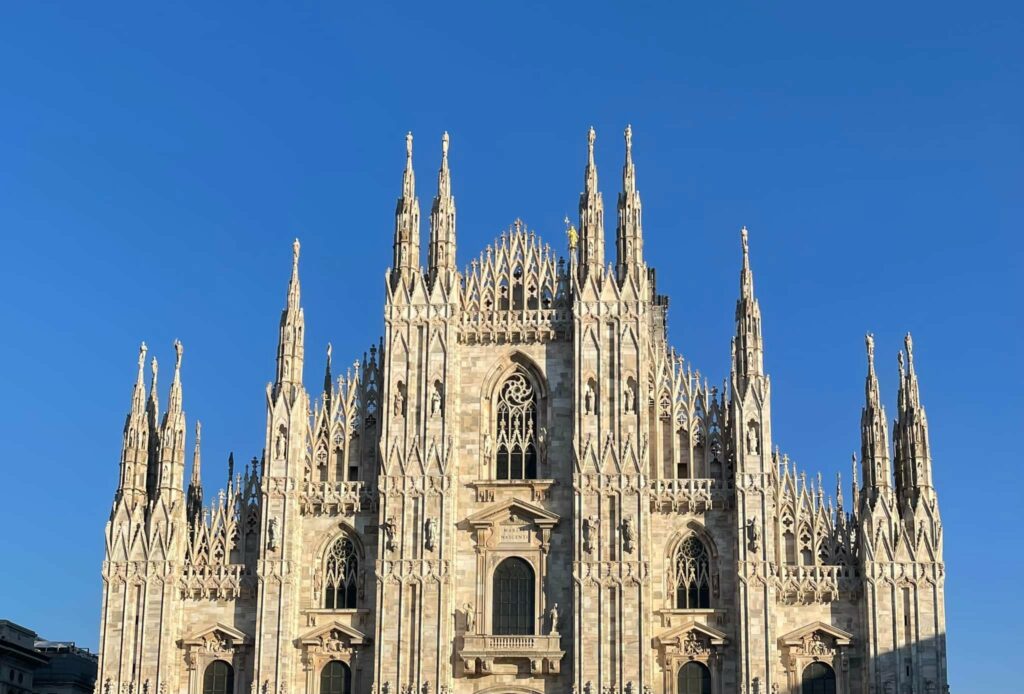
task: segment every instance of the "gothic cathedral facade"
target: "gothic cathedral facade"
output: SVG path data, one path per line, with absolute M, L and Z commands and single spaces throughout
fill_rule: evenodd
M 211 499 L 203 497 L 198 422 L 189 485 L 185 487 L 186 435 L 179 342 L 166 410 L 161 414 L 155 359 L 147 394 L 144 344 L 124 433 L 119 482 L 106 532 L 98 689 L 99 694 L 940 694 L 947 692 L 942 534 L 925 417 L 909 334 L 899 355 L 898 405 L 891 448 L 869 334 L 860 450 L 848 501 L 840 483 L 833 498 L 817 476 L 808 480 L 774 444 L 761 319 L 744 228 L 729 377 L 713 387 L 667 343 L 667 297 L 659 295 L 644 253 L 640 202 L 627 127 L 613 262 L 606 265 L 604 217 L 591 128 L 578 223 L 568 228 L 568 259 L 561 259 L 518 220 L 461 273 L 456 266 L 456 217 L 445 134 L 424 270 L 410 136 L 394 232 L 394 262 L 385 279 L 384 337 L 337 379 L 328 364 L 321 392 L 308 392 L 303 378 L 305 326 L 300 296 L 298 240 L 280 324 L 275 379 L 266 388 L 267 424 L 262 454 L 236 469 L 229 459 L 228 486 Z

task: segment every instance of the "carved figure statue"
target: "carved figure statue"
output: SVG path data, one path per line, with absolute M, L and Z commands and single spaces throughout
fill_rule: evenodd
M 401 391 L 396 388 L 396 392 L 394 398 L 394 414 L 397 416 L 403 416 L 405 413 L 405 397 Z
M 759 453 L 758 437 L 756 427 L 748 426 L 747 431 L 747 453 L 754 455 Z
M 592 414 L 594 411 L 594 400 L 595 394 L 592 386 L 588 383 L 585 389 L 584 400 L 585 414 Z
M 634 412 L 635 402 L 635 396 L 632 386 L 627 385 L 624 391 L 624 409 L 625 413 L 629 414 Z
M 559 618 L 558 604 L 554 603 L 549 611 L 550 627 L 550 635 L 558 634 Z
M 754 552 L 758 552 L 760 548 L 761 534 L 759 526 L 757 523 L 755 518 L 748 519 L 748 525 L 750 541 L 750 549 Z
M 436 521 L 433 517 L 426 520 L 424 530 L 424 546 L 429 551 L 433 551 L 435 547 Z
M 396 523 L 393 516 L 389 516 L 381 527 L 382 527 L 385 533 L 385 546 L 388 551 L 394 551 L 395 547 L 395 543 L 394 539 L 397 527 Z
M 464 609 L 466 624 L 466 633 L 471 634 L 475 634 L 475 613 L 473 605 L 467 602 Z
M 489 462 L 492 454 L 492 439 L 490 433 L 485 435 L 483 445 L 483 456 L 485 462 Z
M 599 518 L 595 515 L 583 519 L 582 525 L 584 548 L 588 553 L 592 553 L 594 548 L 594 542 L 598 526 Z
M 436 388 L 431 397 L 431 416 L 435 416 L 439 414 L 441 410 L 441 406 L 442 402 L 440 393 Z
M 546 427 L 542 426 L 538 428 L 537 439 L 537 445 L 540 461 L 543 463 L 547 462 L 548 433 L 547 432 Z
M 268 523 L 268 535 L 267 546 L 270 551 L 277 551 L 277 537 L 278 521 L 276 517 L 271 517 Z
M 631 554 L 634 550 L 636 533 L 635 535 L 634 520 L 633 515 L 630 515 L 625 517 L 622 523 L 622 531 L 625 551 Z
M 283 427 L 278 431 L 275 441 L 275 459 L 283 459 L 285 446 L 285 431 Z

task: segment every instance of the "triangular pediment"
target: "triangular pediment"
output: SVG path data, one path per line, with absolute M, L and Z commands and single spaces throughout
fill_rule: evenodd
M 249 644 L 253 641 L 249 636 L 235 628 L 221 623 L 212 623 L 201 628 L 182 640 L 182 644 L 202 644 L 209 636 L 218 634 L 230 640 L 237 645 Z
M 835 640 L 836 644 L 842 646 L 848 645 L 853 638 L 853 635 L 832 625 L 819 621 L 817 621 L 781 636 L 779 641 L 784 645 L 798 645 L 802 643 L 805 638 L 815 633 L 825 634 Z
M 539 527 L 544 528 L 551 528 L 559 522 L 560 517 L 542 508 L 516 498 L 512 498 L 493 506 L 487 507 L 470 516 L 467 520 L 473 527 L 486 527 L 506 520 L 512 515 L 529 520 Z
M 335 639 L 347 642 L 350 645 L 364 645 L 369 639 L 366 635 L 354 628 L 335 620 L 316 627 L 299 637 L 299 643 L 309 645 L 318 644 L 322 641 Z
M 696 620 L 689 620 L 655 637 L 655 641 L 660 645 L 666 645 L 675 643 L 686 634 L 692 631 L 702 635 L 713 645 L 722 645 L 726 643 L 727 639 L 727 634 L 721 631 Z

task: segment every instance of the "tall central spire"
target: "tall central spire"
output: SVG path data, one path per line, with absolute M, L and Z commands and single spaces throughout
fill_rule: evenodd
M 632 158 L 632 133 L 631 126 L 627 125 L 624 134 L 626 151 L 623 169 L 623 189 L 618 198 L 617 261 L 617 276 L 621 284 L 631 272 L 639 283 L 643 278 L 644 264 L 643 259 L 642 208 L 639 194 L 637 190 L 635 169 Z
M 594 157 L 595 129 L 591 127 L 588 133 L 588 161 L 585 172 L 585 187 L 580 196 L 579 211 L 579 242 L 580 254 L 578 265 L 581 280 L 586 278 L 590 272 L 599 273 L 604 263 L 604 246 L 603 201 L 598 186 L 597 170 Z
M 299 386 L 302 382 L 304 355 L 304 314 L 301 304 L 299 269 L 300 243 L 296 237 L 292 245 L 293 254 L 291 276 L 289 283 L 286 306 L 282 313 L 279 330 L 279 341 L 274 389 L 275 394 L 279 393 L 285 385 Z
M 411 279 L 420 267 L 419 248 L 420 214 L 419 203 L 415 193 L 415 179 L 412 160 L 413 137 L 410 131 L 406 136 L 406 162 L 403 178 L 402 196 L 397 200 L 394 242 L 394 257 L 392 273 L 392 284 L 396 285 L 400 277 Z
M 431 286 L 440 279 L 445 289 L 449 289 L 454 281 L 456 270 L 455 257 L 456 247 L 455 202 L 451 190 L 451 180 L 448 162 L 449 136 L 446 131 L 442 138 L 442 161 L 438 176 L 438 190 L 432 206 L 430 221 L 430 233 L 428 267 L 429 282 Z
M 741 239 L 743 256 L 740 283 L 740 296 L 737 302 L 735 317 L 736 321 L 736 335 L 733 341 L 733 369 L 739 384 L 744 385 L 753 378 L 763 377 L 763 342 L 761 326 L 761 315 L 758 301 L 754 294 L 753 279 L 749 257 L 748 232 L 745 226 L 741 229 Z
M 862 476 L 864 491 L 872 498 L 877 495 L 878 489 L 890 489 L 891 472 L 888 444 L 888 430 L 885 410 L 881 402 L 879 385 L 875 371 L 874 356 L 874 336 L 869 333 L 865 336 L 868 364 L 868 371 L 865 384 L 865 404 L 862 410 L 861 427 L 861 452 Z
M 919 383 L 915 368 L 912 337 L 908 332 L 904 340 L 906 356 L 906 369 L 904 369 L 903 352 L 899 353 L 900 379 L 898 398 L 898 413 L 894 432 L 897 475 L 897 492 L 901 500 L 915 503 L 923 493 L 929 496 L 935 495 L 933 489 L 928 424 L 926 414 L 921 402 Z

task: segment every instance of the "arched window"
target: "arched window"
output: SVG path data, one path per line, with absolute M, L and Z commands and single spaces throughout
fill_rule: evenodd
M 328 552 L 325 564 L 324 588 L 325 592 L 324 607 L 328 609 L 351 609 L 356 607 L 357 588 L 356 584 L 358 561 L 353 543 L 348 537 L 341 537 L 333 544 Z
M 676 551 L 674 563 L 675 575 L 676 609 L 703 609 L 710 608 L 710 592 L 711 579 L 709 553 L 703 543 L 695 536 L 691 535 L 682 541 Z
M 234 679 L 232 666 L 222 660 L 215 660 L 207 666 L 203 680 L 203 694 L 232 694 L 234 690 Z
M 695 661 L 691 661 L 684 664 L 680 669 L 678 673 L 677 694 L 711 694 L 711 678 L 709 669 L 702 663 Z
M 537 471 L 537 448 L 535 440 L 537 425 L 536 389 L 523 371 L 517 370 L 505 382 L 501 388 L 497 405 L 496 438 L 496 479 L 535 479 Z
M 338 661 L 331 661 L 322 669 L 320 680 L 320 694 L 351 694 L 351 672 L 349 667 L 345 663 Z
M 814 662 L 807 666 L 803 671 L 801 694 L 836 694 L 836 678 L 834 670 L 827 664 L 819 662 Z
M 511 557 L 500 563 L 494 572 L 492 602 L 492 633 L 498 635 L 534 635 L 534 571 L 528 562 L 518 557 Z

